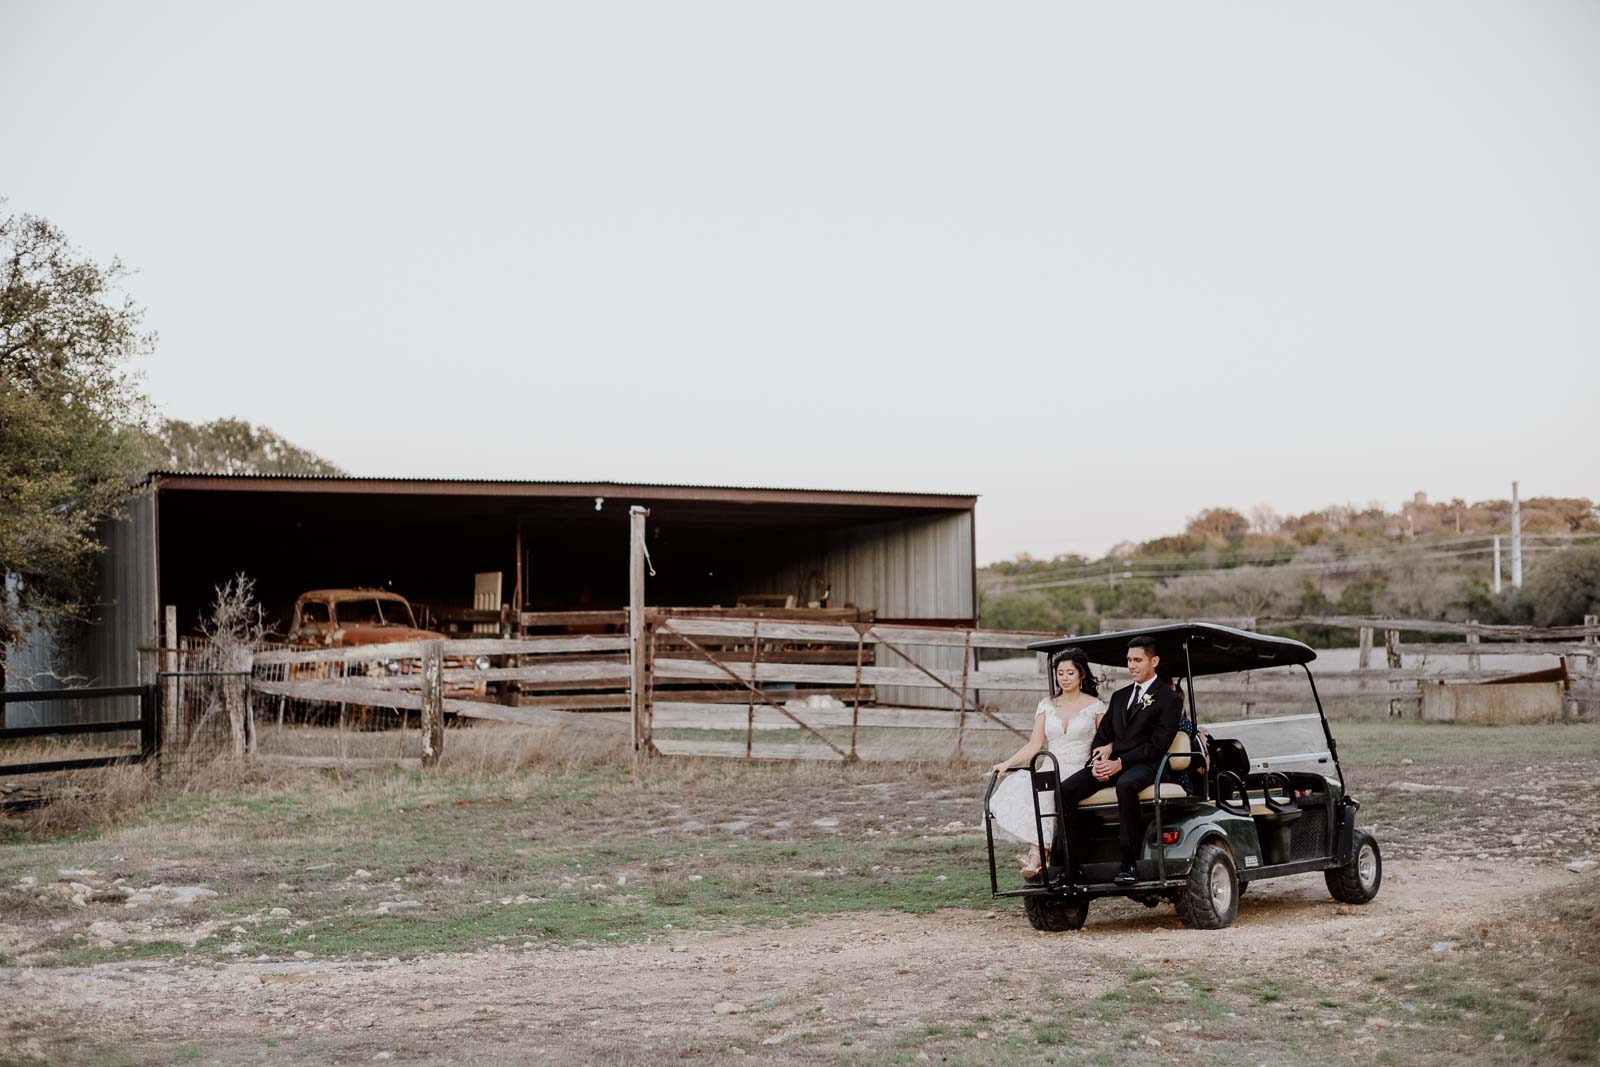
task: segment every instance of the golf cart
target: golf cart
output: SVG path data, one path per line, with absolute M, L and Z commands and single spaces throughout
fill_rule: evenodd
M 1382 880 L 1381 855 L 1375 838 L 1354 826 L 1359 803 L 1347 794 L 1335 745 L 1308 666 L 1316 652 L 1301 642 L 1206 623 L 1183 623 L 1033 643 L 1030 649 L 1051 654 L 1070 647 L 1083 649 L 1092 665 L 1123 666 L 1130 640 L 1145 636 L 1157 642 L 1158 685 L 1175 678 L 1182 684 L 1191 723 L 1202 726 L 1194 691 L 1194 678 L 1298 665 L 1306 674 L 1309 700 L 1283 714 L 1204 724 L 1209 750 L 1202 753 L 1192 737 L 1181 729 L 1160 763 L 1155 783 L 1140 794 L 1146 827 L 1134 884 L 1113 882 L 1119 863 L 1116 790 L 1109 784 L 1079 805 L 1076 831 L 1068 834 L 1067 819 L 1054 815 L 1058 784 L 1080 768 L 1060 766 L 1046 748 L 1019 772 L 1030 775 L 1037 837 L 1052 844 L 1038 875 L 1015 889 L 1001 889 L 995 867 L 994 820 L 989 804 L 1000 776 L 991 774 L 984 802 L 992 896 L 1021 897 L 1030 923 L 1039 930 L 1072 930 L 1083 926 L 1090 900 L 1124 895 L 1153 908 L 1164 900 L 1173 903 L 1186 927 L 1220 929 L 1232 923 L 1244 888 L 1258 879 L 1322 872 L 1335 900 L 1359 905 L 1375 898 Z M 1186 770 L 1191 790 L 1177 783 Z

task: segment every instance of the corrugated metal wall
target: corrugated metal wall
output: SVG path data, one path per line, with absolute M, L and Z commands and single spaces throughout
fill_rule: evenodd
M 8 689 L 61 688 L 50 676 L 70 676 L 73 686 L 107 686 L 139 683 L 138 646 L 154 644 L 157 618 L 155 552 L 156 498 L 147 491 L 127 501 L 127 518 L 103 525 L 98 532 L 105 551 L 97 563 L 95 585 L 88 622 L 73 627 L 61 641 L 36 630 L 7 661 Z M 7 709 L 7 726 L 26 726 L 139 718 L 137 697 L 13 705 Z M 136 735 L 104 735 L 109 743 L 121 743 Z
M 64 672 L 64 659 L 58 643 L 51 633 L 37 627 L 26 632 L 16 646 L 5 652 L 5 689 L 10 690 L 50 690 L 62 688 L 58 676 Z M 5 715 L 6 726 L 31 726 L 39 723 L 38 713 L 43 706 L 19 704 L 8 706 Z M 18 580 L 14 575 L 6 575 L 4 595 L 15 600 Z
M 103 525 L 98 532 L 105 549 L 97 566 L 94 603 L 87 624 L 79 627 L 69 654 L 73 673 L 85 676 L 84 684 L 98 687 L 141 683 L 139 648 L 157 645 L 158 622 L 156 557 L 157 497 L 153 490 L 136 494 L 126 504 L 126 518 Z M 84 722 L 139 718 L 138 698 L 128 697 L 39 706 L 64 717 L 56 721 Z M 106 736 L 127 740 L 119 734 Z
M 773 592 L 798 590 L 814 570 L 820 572 L 830 584 L 834 605 L 852 604 L 876 611 L 880 618 L 965 619 L 974 618 L 973 512 L 967 511 L 829 531 L 808 545 L 797 542 L 772 569 L 765 586 Z M 878 687 L 879 703 L 957 707 L 956 696 L 931 688 Z M 907 646 L 904 651 L 925 667 L 961 670 L 963 652 L 959 649 Z M 889 650 L 880 650 L 877 663 L 886 667 L 907 665 Z

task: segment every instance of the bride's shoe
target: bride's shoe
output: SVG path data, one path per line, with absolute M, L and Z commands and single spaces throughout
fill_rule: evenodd
M 1043 859 L 1038 851 L 1034 850 L 1029 852 L 1025 858 L 1019 855 L 1021 863 L 1021 873 L 1025 879 L 1035 879 L 1041 874 Z

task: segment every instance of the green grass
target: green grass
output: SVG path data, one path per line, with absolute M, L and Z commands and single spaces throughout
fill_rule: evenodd
M 17 839 L 0 857 L 0 909 L 12 903 L 8 886 L 23 875 L 52 879 L 54 867 L 123 868 L 133 845 L 161 871 L 138 880 L 205 884 L 221 895 L 183 909 L 184 921 L 223 920 L 224 929 L 190 948 L 172 939 L 126 944 L 108 950 L 65 936 L 45 944 L 40 962 L 75 963 L 179 954 L 285 955 L 304 950 L 320 956 L 412 954 L 534 942 L 539 947 L 631 941 L 682 930 L 743 923 L 782 924 L 849 910 L 923 913 L 941 908 L 989 906 L 985 868 L 974 863 L 971 839 L 882 835 L 864 840 L 829 835 L 770 840 L 727 834 L 629 832 L 628 813 L 660 786 L 630 791 L 620 770 L 520 776 L 427 775 L 399 772 L 258 793 L 176 796 L 151 805 L 116 830 L 45 842 Z M 722 812 L 737 811 L 740 778 L 749 776 L 751 790 L 770 791 L 761 773 L 730 766 Z M 29 896 L 26 905 L 74 915 L 60 898 Z M 422 907 L 375 914 L 380 900 L 418 900 Z M 616 836 L 592 841 L 595 828 L 620 828 Z M 288 919 L 262 917 L 279 906 L 292 912 Z M 945 810 L 960 811 L 958 797 Z
M 1407 773 L 1421 773 L 1433 765 L 1472 765 L 1479 768 L 1547 762 L 1553 757 L 1561 760 L 1600 759 L 1600 723 L 1567 723 L 1518 726 L 1482 726 L 1385 719 L 1334 721 L 1331 725 L 1340 749 L 1340 760 L 1351 768 L 1400 769 L 1401 759 L 1412 759 L 1413 764 L 1404 768 Z

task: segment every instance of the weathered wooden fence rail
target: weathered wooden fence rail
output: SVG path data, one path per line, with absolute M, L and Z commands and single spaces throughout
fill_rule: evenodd
M 644 744 L 659 754 L 735 756 L 754 759 L 870 759 L 924 755 L 873 733 L 885 729 L 940 729 L 954 732 L 938 755 L 960 751 L 969 730 L 988 729 L 1027 737 L 1033 715 L 1003 715 L 981 696 L 985 690 L 1042 693 L 1047 682 L 1038 663 L 1025 670 L 981 670 L 979 650 L 1025 651 L 1027 644 L 1052 635 L 870 623 L 831 624 L 732 619 L 703 619 L 658 614 L 649 626 L 650 658 L 646 675 Z M 718 683 L 720 688 L 692 694 L 671 686 Z M 797 732 L 798 736 L 777 740 L 757 734 L 776 729 Z
M 1420 715 L 1422 683 L 1480 682 L 1519 675 L 1523 670 L 1484 668 L 1485 656 L 1552 657 L 1566 673 L 1564 701 L 1568 717 L 1600 716 L 1600 616 L 1586 616 L 1582 625 L 1546 627 L 1357 616 L 1324 616 L 1262 616 L 1212 620 L 1247 629 L 1289 630 L 1305 627 L 1353 630 L 1357 634 L 1358 666 L 1356 671 L 1318 671 L 1316 677 L 1325 704 L 1345 714 Z M 1220 676 L 1197 685 L 1197 697 L 1206 693 L 1214 700 L 1235 700 L 1246 714 L 1285 695 L 1276 689 L 1278 672 L 1269 671 L 1237 676 Z M 1171 623 L 1170 619 L 1108 618 L 1102 621 L 1103 632 Z M 1430 657 L 1466 657 L 1466 668 L 1426 669 Z M 1461 637 L 1460 642 L 1401 640 L 1407 634 Z M 1373 663 L 1378 649 L 1384 654 L 1381 665 Z
M 655 753 L 771 759 L 810 758 L 844 760 L 948 756 L 980 743 L 984 752 L 1003 748 L 1031 730 L 1034 702 L 1046 692 L 1043 658 L 1026 653 L 1027 645 L 1051 634 L 840 621 L 715 617 L 646 611 L 640 665 L 631 662 L 629 634 L 611 633 L 393 643 L 352 648 L 266 651 L 254 656 L 250 686 L 269 715 L 273 699 L 316 702 L 345 708 L 394 708 L 406 730 L 416 712 L 417 754 L 429 764 L 443 753 L 446 718 L 636 732 L 642 749 Z M 1468 656 L 1468 668 L 1448 672 L 1453 680 L 1489 681 L 1514 674 L 1493 664 L 1496 655 L 1562 656 L 1571 676 L 1570 703 L 1578 713 L 1600 709 L 1595 673 L 1600 656 L 1600 624 L 1591 619 L 1582 627 L 1488 627 L 1477 624 L 1323 616 L 1228 620 L 1233 624 L 1351 626 L 1360 633 L 1361 667 L 1315 673 L 1323 702 L 1336 715 L 1417 715 L 1422 685 L 1442 679 L 1428 657 Z M 1304 708 L 1310 693 L 1303 671 L 1276 669 L 1199 679 L 1194 687 L 1201 720 L 1273 715 Z M 1463 642 L 1400 642 L 1401 633 L 1462 636 Z M 1110 620 L 1119 628 L 1170 620 Z
M 342 730 L 347 708 L 381 708 L 417 713 L 417 755 L 425 766 L 436 762 L 444 750 L 446 716 L 529 725 L 574 726 L 592 730 L 621 731 L 627 727 L 618 721 L 554 707 L 509 705 L 489 699 L 489 685 L 561 687 L 574 684 L 603 683 L 624 688 L 628 685 L 627 637 L 613 635 L 562 635 L 508 639 L 492 638 L 399 642 L 343 648 L 269 651 L 257 654 L 252 660 L 250 689 L 266 698 L 277 697 L 281 724 L 283 701 L 291 700 L 338 705 Z

